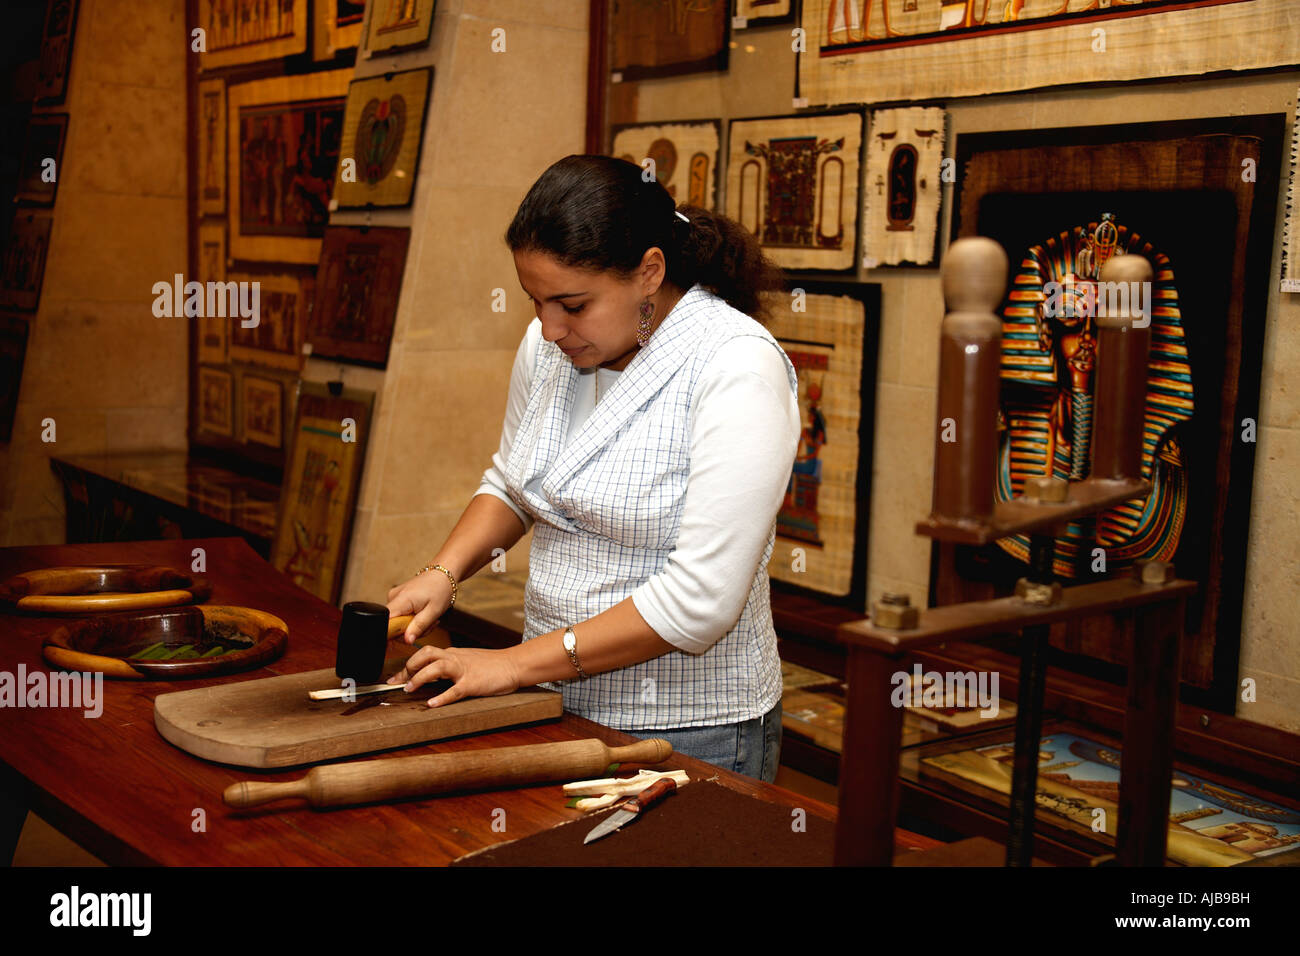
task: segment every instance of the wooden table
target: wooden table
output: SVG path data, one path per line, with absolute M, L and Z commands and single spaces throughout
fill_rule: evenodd
M 287 653 L 268 667 L 215 679 L 180 683 L 104 681 L 104 712 L 96 720 L 85 717 L 81 709 L 0 709 L 0 855 L 8 862 L 29 808 L 107 863 L 118 865 L 442 865 L 472 850 L 537 832 L 583 815 L 566 807 L 557 785 L 322 811 L 285 804 L 239 815 L 224 806 L 220 793 L 239 779 L 288 780 L 304 772 L 269 773 L 208 763 L 164 742 L 154 727 L 152 699 L 162 692 L 332 667 L 340 611 L 288 582 L 239 538 L 180 541 L 0 548 L 0 578 L 39 567 L 76 564 L 145 563 L 190 568 L 192 549 L 204 548 L 213 603 L 243 604 L 272 612 L 289 624 Z M 464 750 L 595 737 L 614 745 L 634 738 L 567 713 L 558 721 L 400 750 L 400 755 Z M 0 670 L 46 670 L 40 656 L 40 637 L 57 622 L 50 618 L 0 613 Z M 682 756 L 671 762 L 697 779 L 713 777 L 735 790 L 834 821 L 833 806 Z M 493 831 L 494 810 L 505 810 L 506 832 Z M 198 809 L 206 819 L 206 832 L 194 832 Z

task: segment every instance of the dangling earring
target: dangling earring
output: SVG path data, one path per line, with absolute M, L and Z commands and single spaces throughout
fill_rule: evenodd
M 639 347 L 645 347 L 648 342 L 651 332 L 650 324 L 654 311 L 654 304 L 647 298 L 639 307 L 639 318 L 637 327 L 636 338 Z

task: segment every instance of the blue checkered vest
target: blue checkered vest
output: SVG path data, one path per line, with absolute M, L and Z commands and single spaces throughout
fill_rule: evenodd
M 580 373 L 553 342 L 540 342 L 527 405 L 517 429 L 505 470 L 506 491 L 535 520 L 525 603 L 525 640 L 586 620 L 622 601 L 664 567 L 677 539 L 689 474 L 692 409 L 703 369 L 719 347 L 737 336 L 761 336 L 781 352 L 793 391 L 797 394 L 796 372 L 775 340 L 761 325 L 697 285 L 684 295 L 565 446 Z M 675 651 L 632 667 L 548 686 L 563 691 L 565 710 L 615 728 L 634 731 L 727 724 L 762 716 L 780 700 L 782 685 L 771 613 L 767 567 L 774 543 L 775 515 L 746 603 L 735 625 L 703 655 Z

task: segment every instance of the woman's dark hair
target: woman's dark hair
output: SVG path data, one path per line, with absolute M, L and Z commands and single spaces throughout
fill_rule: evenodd
M 740 311 L 760 320 L 765 316 L 759 293 L 785 287 L 782 272 L 766 257 L 754 235 L 737 221 L 696 206 L 679 206 L 657 179 L 645 180 L 642 167 L 621 159 L 595 155 L 571 155 L 551 165 L 528 191 L 505 235 L 510 250 L 548 253 L 566 266 L 593 271 L 613 271 L 626 277 L 633 274 L 649 247 L 659 247 L 665 256 L 668 281 L 684 291 L 698 283 Z M 685 222 L 675 214 L 679 211 L 690 221 Z

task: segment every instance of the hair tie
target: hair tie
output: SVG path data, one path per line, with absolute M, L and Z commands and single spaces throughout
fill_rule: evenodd
M 675 215 L 684 222 L 689 223 L 690 221 L 687 216 L 686 216 L 679 211 L 675 211 Z

